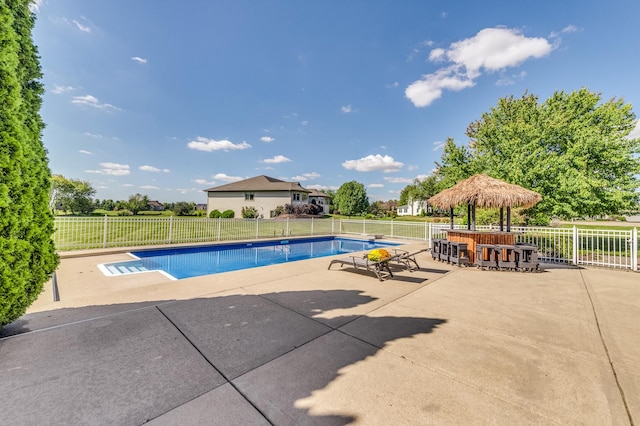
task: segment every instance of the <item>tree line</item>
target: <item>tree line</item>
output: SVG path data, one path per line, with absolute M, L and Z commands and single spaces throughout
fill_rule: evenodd
M 122 215 L 135 215 L 143 211 L 151 210 L 149 196 L 137 193 L 129 196 L 128 200 L 115 200 L 107 199 L 101 200 L 92 198 L 96 191 L 88 181 L 66 178 L 61 175 L 53 175 L 49 203 L 52 212 L 59 211 L 76 215 L 88 215 L 97 210 L 112 211 Z M 164 209 L 170 211 L 179 216 L 194 214 L 196 206 L 194 202 L 181 201 L 173 203 L 163 203 Z

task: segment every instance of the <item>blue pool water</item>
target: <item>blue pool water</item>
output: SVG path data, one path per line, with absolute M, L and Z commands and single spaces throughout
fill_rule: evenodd
M 137 260 L 98 265 L 106 275 L 120 275 L 139 272 L 160 271 L 173 278 L 180 279 L 288 262 L 346 253 L 370 250 L 377 248 L 393 246 L 399 244 L 331 237 L 288 240 L 267 241 L 195 247 L 137 251 L 131 253 Z

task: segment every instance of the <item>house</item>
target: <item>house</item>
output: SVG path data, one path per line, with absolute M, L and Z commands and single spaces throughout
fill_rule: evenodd
M 163 211 L 165 208 L 163 204 L 156 200 L 152 200 L 148 202 L 148 208 L 152 211 Z
M 309 203 L 315 204 L 323 208 L 323 214 L 329 214 L 331 198 L 330 196 L 317 190 L 312 190 L 312 192 L 308 194 L 309 199 Z
M 286 204 L 301 205 L 309 203 L 309 195 L 316 192 L 304 188 L 297 182 L 287 182 L 268 176 L 263 175 L 207 189 L 207 214 L 214 210 L 222 212 L 226 210 L 233 210 L 236 217 L 242 217 L 242 207 L 253 207 L 257 210 L 259 217 L 270 218 L 275 216 L 275 209 Z M 326 194 L 316 196 L 316 204 L 321 198 L 324 202 Z
M 410 200 L 410 203 L 407 205 L 397 206 L 397 216 L 416 216 L 420 215 L 422 211 L 429 212 L 429 207 L 426 200 Z

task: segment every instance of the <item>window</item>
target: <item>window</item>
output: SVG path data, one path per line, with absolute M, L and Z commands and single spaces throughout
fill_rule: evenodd
M 301 199 L 300 193 L 293 193 L 292 198 L 293 201 L 300 201 Z
M 255 197 L 255 194 L 252 192 L 245 192 L 245 201 L 253 201 Z

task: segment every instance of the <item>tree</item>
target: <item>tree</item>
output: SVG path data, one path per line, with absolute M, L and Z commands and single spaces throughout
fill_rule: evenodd
M 177 202 L 173 205 L 172 210 L 176 215 L 181 216 L 185 216 L 190 214 L 194 211 L 195 207 L 194 203 L 190 202 L 186 202 L 182 201 L 184 202 Z
M 68 179 L 61 175 L 52 175 L 52 200 L 54 205 L 60 205 L 64 211 L 69 211 L 73 214 L 88 214 L 92 212 L 94 208 L 94 204 L 92 198 L 96 191 L 88 181 L 84 181 L 72 179 Z
M 512 96 L 498 100 L 498 105 L 468 127 L 467 134 L 471 139 L 472 161 L 461 161 L 470 168 L 539 192 L 544 199 L 530 211 L 532 215 L 567 218 L 619 214 L 636 207 L 639 196 L 637 190 L 640 186 L 637 176 L 640 171 L 640 139 L 632 139 L 628 137 L 637 122 L 630 105 L 614 98 L 600 105 L 601 95 L 583 88 L 572 93 L 558 92 L 541 104 L 536 96 L 526 94 L 517 99 Z
M 130 211 L 135 215 L 139 212 L 147 209 L 149 202 L 148 196 L 144 195 L 144 196 L 138 193 L 134 194 L 136 195 L 131 195 L 126 203 L 126 208 Z
M 0 174 L 0 275 L 0 327 L 18 319 L 42 291 L 43 285 L 51 276 L 59 262 L 52 239 L 54 230 L 52 213 L 49 208 L 51 178 L 46 152 L 41 140 L 44 125 L 39 112 L 42 101 L 43 86 L 40 80 L 42 75 L 36 48 L 31 37 L 35 16 L 28 11 L 29 0 L 6 0 L 0 3 L 0 89 Z
M 365 188 L 363 184 L 355 181 L 353 181 L 342 184 L 335 194 L 333 202 L 334 206 L 344 215 L 352 215 L 364 213 L 368 211 L 369 203 Z
M 443 150 L 440 163 L 436 162 L 436 168 L 435 177 L 438 182 L 439 189 L 445 189 L 454 185 L 458 182 L 472 176 L 475 172 L 474 165 L 472 161 L 472 153 L 464 146 L 457 146 L 452 138 L 447 138 Z

